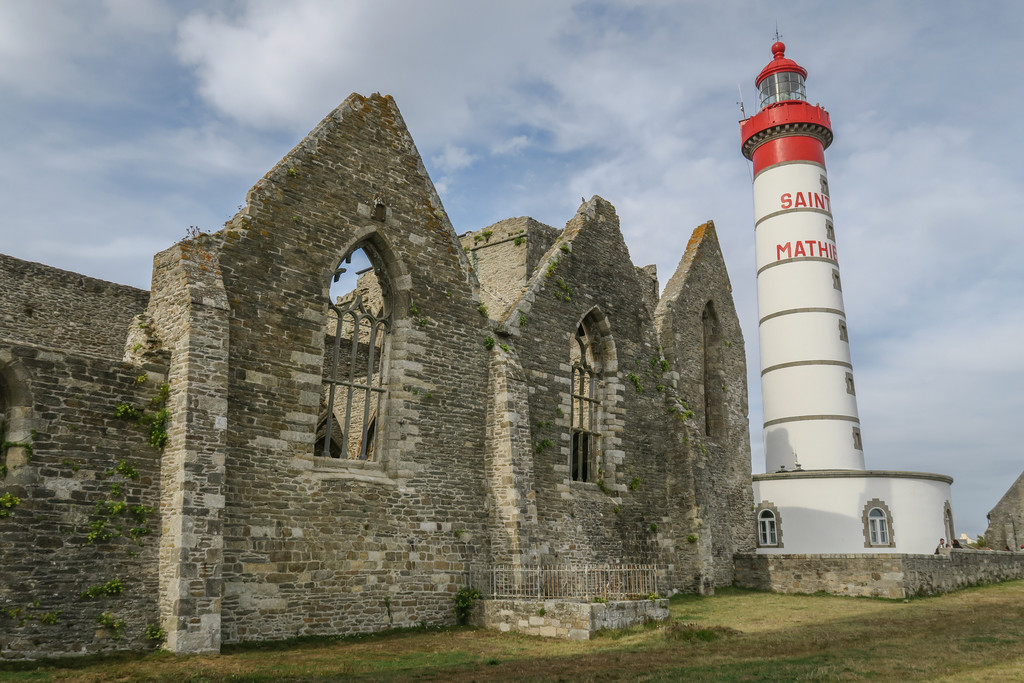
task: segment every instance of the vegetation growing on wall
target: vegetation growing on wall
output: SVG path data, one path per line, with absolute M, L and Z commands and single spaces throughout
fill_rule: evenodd
M 165 383 L 159 387 L 157 396 L 150 401 L 149 412 L 144 408 L 139 408 L 127 403 L 118 403 L 114 409 L 114 416 L 120 419 L 137 422 L 149 428 L 149 443 L 154 449 L 161 450 L 166 446 L 168 438 L 166 428 L 170 418 L 170 414 L 166 407 L 166 403 L 169 396 L 169 385 Z

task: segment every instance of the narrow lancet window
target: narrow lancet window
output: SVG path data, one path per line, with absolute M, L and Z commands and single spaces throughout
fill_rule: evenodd
M 571 348 L 571 365 L 572 369 L 571 388 L 571 456 L 570 467 L 571 479 L 575 481 L 594 481 L 599 443 L 598 421 L 599 403 L 597 391 L 598 383 L 592 326 L 585 320 L 578 328 L 574 336 Z
M 709 436 L 720 436 L 724 431 L 725 421 L 723 341 L 721 337 L 719 321 L 713 303 L 709 301 L 702 312 L 702 353 L 704 400 L 705 434 Z
M 374 460 L 375 443 L 379 435 L 377 421 L 387 395 L 387 358 L 392 322 L 389 284 L 385 273 L 376 265 L 379 261 L 369 244 L 348 253 L 335 271 L 334 282 L 347 282 L 355 288 L 343 296 L 330 295 L 325 350 L 323 385 L 315 455 L 326 458 L 361 460 Z

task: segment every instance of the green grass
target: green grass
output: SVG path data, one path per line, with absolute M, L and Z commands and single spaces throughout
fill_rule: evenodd
M 599 633 L 588 642 L 569 642 L 459 627 L 397 630 L 373 635 L 305 638 L 282 642 L 229 645 L 217 656 L 176 656 L 158 653 L 0 664 L 0 679 L 22 681 L 308 681 L 331 680 L 378 681 L 408 680 L 615 681 L 834 681 L 857 680 L 894 681 L 1024 681 L 1024 580 L 932 597 L 900 601 L 820 595 L 784 595 L 724 588 L 714 597 L 678 596 L 672 599 L 670 622 Z

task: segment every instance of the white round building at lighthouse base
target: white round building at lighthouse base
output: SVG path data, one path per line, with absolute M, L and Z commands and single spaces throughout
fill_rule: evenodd
M 932 554 L 935 550 L 940 538 L 950 540 L 954 535 L 951 504 L 951 476 L 929 473 L 863 470 L 812 470 L 753 475 L 757 550 L 759 554 L 833 554 L 878 553 Z

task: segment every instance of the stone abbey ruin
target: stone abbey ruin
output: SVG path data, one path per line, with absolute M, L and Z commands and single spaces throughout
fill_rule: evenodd
M 561 231 L 524 217 L 456 236 L 392 98 L 352 95 L 249 191 L 245 207 L 218 233 L 193 235 L 155 256 L 151 292 L 1 256 L 0 419 L 3 446 L 0 494 L 0 659 L 144 648 L 159 643 L 173 652 L 212 652 L 226 643 L 454 622 L 453 595 L 480 576 L 545 568 L 605 577 L 583 589 L 598 597 L 631 570 L 653 573 L 657 593 L 709 592 L 734 580 L 734 555 L 754 548 L 744 346 L 713 224 L 697 227 L 661 297 L 653 268 L 632 265 L 613 206 L 599 196 L 583 203 Z M 351 277 L 361 257 L 369 263 L 351 293 L 336 298 L 336 276 Z

